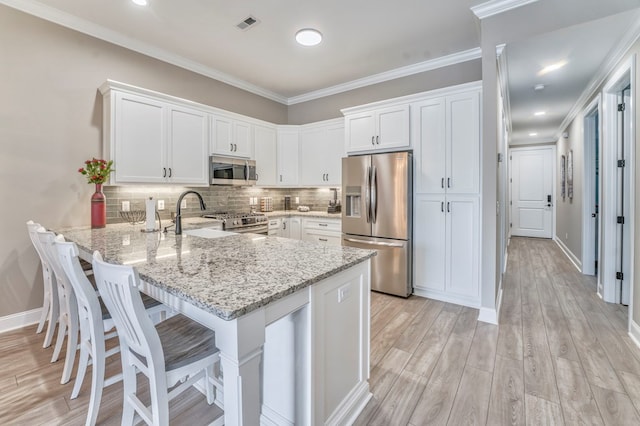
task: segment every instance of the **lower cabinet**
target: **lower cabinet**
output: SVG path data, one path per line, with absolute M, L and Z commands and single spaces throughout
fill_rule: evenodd
M 312 241 L 332 245 L 341 245 L 341 219 L 336 219 L 304 218 L 303 224 L 302 239 L 308 241 Z
M 477 308 L 480 304 L 479 279 L 479 196 L 451 196 L 416 194 L 414 201 L 414 274 L 414 293 L 418 295 Z
M 280 231 L 281 226 L 281 218 L 273 218 L 268 220 L 268 235 L 271 236 L 278 236 Z
M 281 226 L 277 236 L 288 238 L 296 239 L 301 240 L 302 219 L 298 217 L 287 217 L 281 219 Z

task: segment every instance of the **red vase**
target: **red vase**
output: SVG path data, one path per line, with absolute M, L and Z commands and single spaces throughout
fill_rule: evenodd
M 91 198 L 91 228 L 104 228 L 106 225 L 106 198 L 102 190 L 102 184 L 95 184 L 95 192 Z

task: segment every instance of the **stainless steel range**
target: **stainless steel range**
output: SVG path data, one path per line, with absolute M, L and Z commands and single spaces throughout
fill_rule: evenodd
M 261 213 L 214 213 L 205 215 L 202 217 L 215 219 L 221 221 L 223 225 L 223 230 L 232 232 L 245 233 L 268 234 L 268 220 L 267 216 Z

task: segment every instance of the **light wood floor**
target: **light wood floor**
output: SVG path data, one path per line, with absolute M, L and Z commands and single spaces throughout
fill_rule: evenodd
M 477 322 L 478 310 L 416 297 L 404 299 L 372 293 L 371 360 L 371 388 L 374 396 L 357 421 L 356 425 L 461 425 L 590 424 L 629 425 L 640 424 L 640 351 L 626 335 L 627 312 L 623 306 L 603 303 L 595 294 L 595 281 L 578 273 L 552 241 L 513 237 L 509 249 L 508 269 L 505 278 L 500 327 Z M 84 424 L 91 377 L 86 378 L 79 399 L 69 400 L 72 384 L 59 385 L 63 362 L 49 363 L 53 348 L 41 349 L 43 334 L 37 335 L 34 326 L 0 335 L 0 425 Z M 196 390 L 189 390 L 171 405 L 172 424 L 200 425 L 216 418 L 202 396 Z M 112 425 L 120 424 L 122 389 L 120 383 L 105 390 L 98 423 Z M 108 374 L 119 370 L 119 358 L 109 362 Z

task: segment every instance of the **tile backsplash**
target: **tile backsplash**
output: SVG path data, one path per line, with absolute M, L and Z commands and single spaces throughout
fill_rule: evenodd
M 162 220 L 169 219 L 171 215 L 176 209 L 176 204 L 180 194 L 187 190 L 194 190 L 201 194 L 205 202 L 208 212 L 218 212 L 241 213 L 250 211 L 250 198 L 257 197 L 258 203 L 254 208 L 259 211 L 260 207 L 259 202 L 261 197 L 273 197 L 273 210 L 284 210 L 284 195 L 291 195 L 291 208 L 296 209 L 298 205 L 304 205 L 309 206 L 311 210 L 325 210 L 334 193 L 327 188 L 267 188 L 220 186 L 200 187 L 158 186 L 112 186 L 104 187 L 104 191 L 107 201 L 107 223 L 114 223 L 124 222 L 120 215 L 123 201 L 129 201 L 131 210 L 145 210 L 145 200 L 152 196 L 155 200 L 164 200 L 165 208 L 159 211 Z M 201 214 L 197 197 L 193 195 L 188 195 L 183 199 L 187 201 L 187 208 L 182 210 L 184 216 L 192 216 Z M 295 203 L 295 198 L 299 196 L 299 203 Z M 340 199 L 340 191 L 338 187 L 338 199 Z

